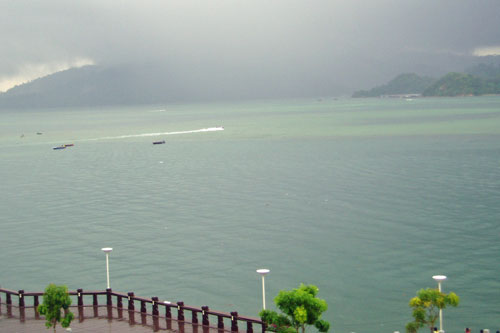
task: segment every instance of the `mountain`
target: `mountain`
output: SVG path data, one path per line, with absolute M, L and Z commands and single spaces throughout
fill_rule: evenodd
M 145 67 L 138 68 L 122 67 L 107 68 L 98 66 L 84 66 L 55 73 L 15 87 L 0 95 L 0 107 L 7 108 L 86 106 L 152 103 L 169 100 L 167 92 L 169 88 L 164 79 L 156 73 L 153 69 Z
M 419 76 L 413 73 L 404 73 L 406 74 L 401 74 L 386 84 L 384 85 L 375 87 L 369 90 L 361 90 L 354 93 L 352 97 L 378 97 L 384 95 L 414 94 L 420 94 L 436 81 L 434 78 L 423 76 Z
M 423 92 L 423 96 L 466 96 L 490 94 L 500 94 L 500 76 L 493 79 L 486 79 L 469 74 L 461 73 L 449 73 L 441 78 L 429 87 Z
M 227 66 L 202 70 L 195 67 L 187 68 L 155 64 L 129 64 L 109 67 L 92 65 L 67 70 L 52 74 L 15 87 L 0 95 L 0 109 L 91 106 L 153 104 L 183 102 L 246 100 L 252 99 L 269 98 L 311 97 L 346 93 L 350 91 L 337 83 L 334 77 L 320 83 L 316 82 L 315 73 L 284 77 L 263 71 L 245 72 L 240 69 Z
M 278 98 L 301 98 L 348 95 L 357 87 L 370 87 L 375 82 L 383 82 L 399 72 L 398 68 L 409 68 L 417 73 L 432 73 L 432 75 L 443 75 L 448 72 L 461 71 L 452 68 L 469 68 L 471 74 L 487 81 L 484 87 L 472 93 L 479 93 L 483 91 L 496 92 L 495 78 L 500 69 L 500 57 L 464 58 L 428 59 L 422 56 L 417 63 L 403 57 L 398 64 L 354 66 L 348 70 L 338 70 L 317 65 L 305 64 L 291 68 L 272 58 L 246 63 L 233 62 L 218 58 L 217 65 L 211 66 L 188 59 L 184 62 L 176 62 L 171 59 L 152 60 L 148 63 L 130 63 L 118 65 L 87 66 L 63 71 L 25 83 L 0 94 L 0 109 L 63 107 L 84 107 L 112 105 L 155 104 L 171 103 L 224 101 Z M 411 73 L 399 75 L 387 84 L 355 93 L 353 97 L 364 97 L 385 95 L 422 93 L 435 82 L 432 78 Z M 430 94 L 445 93 L 442 89 L 434 92 Z M 485 61 L 487 65 L 480 65 L 479 60 Z M 472 92 L 465 90 L 465 95 Z

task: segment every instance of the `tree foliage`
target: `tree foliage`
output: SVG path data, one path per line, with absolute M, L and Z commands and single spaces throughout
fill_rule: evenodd
M 313 325 L 321 332 L 327 332 L 330 326 L 329 322 L 320 319 L 322 313 L 326 311 L 328 307 L 326 301 L 315 297 L 320 289 L 313 285 L 307 285 L 301 284 L 300 287 L 289 291 L 285 290 L 280 291 L 274 300 L 276 306 L 280 309 L 283 314 L 278 314 L 277 312 L 269 310 L 263 310 L 260 314 L 261 318 L 268 326 L 268 330 L 275 331 L 280 333 L 297 332 L 301 329 L 304 333 L 306 325 Z
M 415 321 L 409 322 L 406 326 L 406 333 L 415 333 L 422 327 L 427 326 L 432 330 L 439 316 L 439 310 L 445 308 L 449 305 L 455 307 L 459 305 L 459 298 L 455 293 L 451 292 L 448 295 L 436 289 L 429 288 L 423 289 L 417 292 L 417 296 L 412 298 L 409 303 L 409 305 L 412 309 L 412 315 Z
M 38 312 L 46 317 L 46 322 L 45 324 L 47 328 L 53 327 L 54 332 L 56 332 L 56 326 L 59 321 L 62 327 L 69 327 L 70 324 L 74 317 L 73 313 L 68 310 L 71 303 L 67 287 L 63 285 L 59 286 L 51 284 L 46 287 L 43 297 L 43 303 L 38 306 Z M 63 318 L 61 312 L 65 313 Z

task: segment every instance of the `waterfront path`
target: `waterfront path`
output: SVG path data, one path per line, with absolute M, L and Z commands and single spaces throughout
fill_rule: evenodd
M 265 333 L 265 325 L 260 319 L 242 316 L 235 312 L 226 313 L 212 310 L 206 305 L 199 308 L 185 305 L 183 301 L 173 302 L 160 300 L 156 297 L 147 298 L 135 296 L 133 292 L 124 293 L 114 292 L 110 289 L 98 291 L 85 291 L 79 289 L 67 292 L 73 300 L 70 310 L 76 315 L 71 325 L 71 332 L 149 332 L 168 331 L 182 333 L 223 333 L 227 332 L 238 333 Z M 38 306 L 43 292 L 26 292 L 22 290 L 17 291 L 0 288 L 0 332 L 47 332 L 43 318 L 35 310 Z M 63 328 L 59 327 L 59 332 L 65 332 Z
M 64 329 L 58 324 L 56 328 L 58 332 L 121 332 L 127 333 L 128 332 L 140 333 L 145 332 L 162 332 L 166 331 L 184 333 L 223 333 L 231 331 L 217 329 L 212 327 L 204 327 L 200 325 L 194 325 L 188 322 L 180 323 L 175 320 L 167 320 L 164 318 L 159 320 L 158 330 L 154 330 L 153 321 L 153 317 L 150 315 L 143 316 L 140 312 L 136 312 L 132 315 L 136 321 L 132 324 L 127 310 L 122 312 L 121 316 L 116 308 L 113 309 L 113 319 L 108 319 L 106 307 L 100 307 L 96 317 L 93 306 L 84 310 L 84 312 L 88 312 L 90 316 L 79 319 L 77 307 L 72 307 L 71 310 L 75 315 L 75 319 L 71 322 L 71 330 Z M 52 332 L 52 329 L 46 329 L 44 318 L 36 318 L 35 313 L 33 308 L 25 308 L 24 320 L 20 319 L 19 307 L 12 307 L 10 314 L 6 313 L 4 304 L 3 312 L 0 315 L 0 332 L 19 333 L 45 333 Z

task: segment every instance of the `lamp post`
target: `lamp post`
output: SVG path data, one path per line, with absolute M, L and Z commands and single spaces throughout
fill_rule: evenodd
M 106 264 L 107 282 L 107 289 L 110 289 L 110 285 L 109 270 L 109 253 L 114 249 L 107 247 L 109 248 L 104 248 L 100 249 L 106 254 Z
M 265 275 L 266 275 L 271 271 L 268 269 L 258 269 L 256 272 L 261 275 L 262 279 L 262 292 L 263 306 L 263 310 L 267 309 L 266 308 L 265 301 Z
M 441 291 L 441 282 L 447 279 L 447 277 L 443 275 L 436 275 L 432 277 L 438 284 L 438 289 L 440 293 Z M 443 323 L 442 314 L 442 309 L 440 308 L 439 312 L 440 328 L 440 332 L 444 332 L 443 330 L 442 321 Z

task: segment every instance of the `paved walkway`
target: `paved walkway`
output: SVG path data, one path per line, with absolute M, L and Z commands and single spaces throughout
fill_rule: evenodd
M 152 328 L 139 325 L 130 326 L 128 322 L 115 320 L 108 322 L 108 320 L 103 318 L 93 318 L 80 322 L 76 321 L 71 323 L 71 332 L 125 332 L 123 333 L 132 332 L 138 333 L 147 332 L 153 332 Z M 17 319 L 0 316 L 0 332 L 17 333 L 51 333 L 53 329 L 47 329 L 44 324 L 44 320 L 29 319 L 23 322 L 21 322 Z M 57 332 L 65 332 L 69 331 L 58 325 L 56 328 Z
M 107 317 L 107 307 L 99 307 L 96 314 L 93 307 L 86 307 L 83 312 L 84 316 L 79 318 L 77 309 L 71 307 L 71 311 L 75 314 L 75 318 L 71 324 L 71 329 L 64 329 L 58 324 L 56 328 L 58 332 L 65 332 L 69 331 L 74 332 L 122 332 L 126 333 L 131 332 L 137 333 L 148 332 L 153 332 L 153 319 L 151 315 L 143 316 L 136 311 L 133 316 L 133 325 L 129 320 L 128 311 L 121 311 L 121 315 L 116 309 L 113 309 L 113 319 L 109 320 Z M 24 321 L 20 320 L 19 308 L 13 306 L 9 313 L 4 304 L 0 316 L 0 332 L 17 333 L 51 333 L 53 329 L 47 329 L 43 318 L 35 318 L 35 313 L 32 307 L 25 309 Z M 164 318 L 159 318 L 158 323 L 158 331 L 163 332 L 194 333 L 224 333 L 225 331 L 214 328 L 209 328 L 187 323 L 181 324 L 174 320 L 167 320 Z

